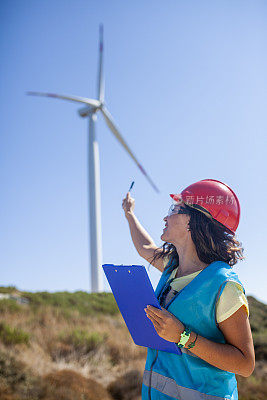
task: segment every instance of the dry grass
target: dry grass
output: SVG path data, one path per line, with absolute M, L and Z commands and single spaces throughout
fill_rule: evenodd
M 112 394 L 113 398 L 117 400 L 136 400 L 141 399 L 142 376 L 138 370 L 131 370 L 116 380 L 111 383 L 108 387 L 108 391 Z
M 62 370 L 55 373 L 51 373 L 43 377 L 43 379 L 40 391 L 39 398 L 47 400 L 112 400 L 111 396 L 105 388 L 100 384 L 90 378 L 86 378 L 76 372 L 72 370 Z
M 50 306 L 41 306 L 33 312 L 27 306 L 23 306 L 23 310 L 16 313 L 2 313 L 2 320 L 10 326 L 21 329 L 30 334 L 29 346 L 15 345 L 9 348 L 9 353 L 42 376 L 48 374 L 52 371 L 58 371 L 62 369 L 74 370 L 85 377 L 89 377 L 106 386 L 114 380 L 121 376 L 121 371 L 125 372 L 134 369 L 142 373 L 144 368 L 145 362 L 146 349 L 135 345 L 120 314 L 113 316 L 105 315 L 88 317 L 81 315 L 76 311 L 71 312 L 66 318 L 60 311 Z M 65 338 L 71 338 L 74 330 L 87 332 L 88 336 L 96 334 L 105 339 L 95 347 L 90 350 L 82 346 L 78 346 L 70 340 L 66 342 Z M 0 350 L 5 351 L 5 346 L 0 343 Z
M 119 400 L 141 400 L 141 381 L 146 359 L 146 349 L 135 345 L 120 314 L 92 313 L 88 315 L 75 308 L 61 308 L 52 304 L 26 305 L 14 306 L 13 302 L 7 301 L 0 306 L 1 320 L 2 326 L 9 326 L 12 332 L 24 331 L 29 339 L 27 343 L 17 343 L 6 345 L 0 342 L 0 368 L 6 373 L 0 373 L 0 400 L 95 400 L 99 399 L 108 400 L 112 398 Z M 267 376 L 266 353 L 259 340 L 259 356 L 254 373 L 248 379 L 237 376 L 239 391 L 239 400 L 267 400 L 267 389 L 263 379 Z M 257 331 L 258 319 L 253 325 L 257 335 L 262 335 L 261 330 Z M 261 321 L 261 313 L 255 316 Z M 105 303 L 103 307 L 109 309 L 109 305 Z M 68 302 L 71 303 L 71 299 L 68 295 Z M 44 295 L 49 304 L 50 300 Z M 60 301 L 64 301 L 61 295 Z
M 265 382 L 264 384 L 264 379 L 260 379 L 256 378 L 254 374 L 249 377 L 250 378 L 246 378 L 239 376 L 237 377 L 239 398 L 241 400 L 266 400 L 267 398 L 267 387 Z M 265 375 L 265 381 L 266 379 L 266 373 Z

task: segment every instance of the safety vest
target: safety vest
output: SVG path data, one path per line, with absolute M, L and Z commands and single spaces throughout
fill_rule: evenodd
M 142 387 L 142 400 L 168 400 L 172 399 L 187 400 L 220 400 L 224 399 L 237 400 L 238 396 L 237 383 L 235 374 L 215 367 L 203 360 L 183 347 L 181 355 L 148 348 Z M 195 278 L 173 297 L 164 307 L 184 324 L 190 327 L 193 331 L 210 340 L 219 343 L 226 343 L 225 339 L 217 324 L 215 306 L 227 282 L 234 281 L 240 284 L 245 294 L 245 289 L 230 265 L 222 261 L 215 261 L 202 270 Z M 166 267 L 157 286 L 155 293 L 158 298 L 168 285 L 168 279 L 171 273 L 170 268 L 173 264 L 169 262 Z

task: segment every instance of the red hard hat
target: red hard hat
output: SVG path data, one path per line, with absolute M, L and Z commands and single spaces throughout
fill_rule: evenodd
M 231 188 L 227 185 L 217 180 L 209 179 L 205 179 L 192 184 L 186 188 L 179 194 L 170 194 L 173 200 L 178 203 L 182 201 L 186 204 L 203 212 L 208 216 L 213 218 L 225 226 L 234 233 L 238 227 L 240 216 L 240 205 L 237 197 Z

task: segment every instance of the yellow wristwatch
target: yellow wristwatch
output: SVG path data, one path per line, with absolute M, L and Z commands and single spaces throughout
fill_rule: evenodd
M 185 326 L 185 330 L 181 333 L 180 341 L 177 343 L 176 343 L 179 348 L 183 348 L 189 339 L 191 331 L 191 329 L 190 328 Z

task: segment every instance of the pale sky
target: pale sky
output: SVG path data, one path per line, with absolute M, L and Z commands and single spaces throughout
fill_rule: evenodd
M 217 179 L 226 183 L 236 192 L 241 205 L 241 217 L 237 236 L 244 246 L 246 259 L 234 267 L 247 293 L 267 303 L 265 250 L 266 212 L 265 202 L 267 195 L 266 185 L 267 33 L 267 5 L 266 1 L 226 0 L 220 2 L 208 1 L 122 1 L 46 0 L 11 1 L 3 0 L 0 6 L 1 91 L 0 96 L 1 125 L 0 160 L 1 195 L 0 199 L 1 237 L 0 243 L 1 285 L 14 285 L 22 290 L 37 291 L 90 290 L 88 233 L 87 162 L 87 121 L 79 117 L 76 104 L 58 100 L 25 96 L 27 90 L 44 91 L 95 98 L 98 56 L 98 26 L 104 23 L 104 66 L 107 106 L 127 143 L 160 189 L 160 194 L 155 193 L 128 155 L 107 128 L 100 115 L 97 122 L 97 132 L 100 150 L 103 263 L 149 265 L 137 253 L 131 241 L 128 225 L 120 204 L 133 179 L 135 183 L 132 194 L 136 202 L 136 215 L 158 246 L 163 244 L 160 238 L 164 224 L 163 219 L 171 203 L 169 193 L 176 193 L 192 183 L 205 178 Z M 148 272 L 154 288 L 161 274 L 151 266 Z M 105 277 L 105 290 L 110 290 Z

